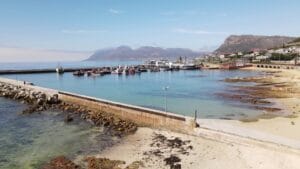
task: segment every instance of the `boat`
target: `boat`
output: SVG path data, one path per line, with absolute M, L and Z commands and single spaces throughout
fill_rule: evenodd
M 126 75 L 130 74 L 129 73 L 128 69 L 123 69 L 122 74 Z
M 158 68 L 161 70 L 159 71 L 171 71 L 173 69 L 168 66 L 165 66 L 163 67 Z
M 92 71 L 87 71 L 87 76 L 91 76 L 92 75 Z
M 120 66 L 114 70 L 110 73 L 115 74 L 121 75 L 123 71 L 121 67 Z
M 180 69 L 180 67 L 176 66 L 177 67 L 173 67 L 172 66 L 171 71 L 179 71 Z
M 126 65 L 123 69 L 122 74 L 127 75 L 129 74 L 129 70 L 127 66 Z
M 159 72 L 161 70 L 157 67 L 152 67 L 151 69 L 150 67 L 150 72 Z
M 226 69 L 231 70 L 238 69 L 238 66 L 237 68 L 236 63 L 226 63 L 221 65 L 220 64 L 220 69 Z
M 73 72 L 73 75 L 76 76 L 84 76 L 85 72 L 82 70 L 77 71 Z
M 193 64 L 185 64 L 181 66 L 180 69 L 185 70 L 194 70 L 198 68 Z
M 145 68 L 139 68 L 139 71 L 142 72 L 146 72 L 149 71 Z
M 100 70 L 99 71 L 101 75 L 105 75 L 110 74 L 112 73 L 110 69 L 111 68 L 106 68 L 108 67 L 104 68 Z
M 102 74 L 97 72 L 95 73 L 93 72 L 92 71 L 91 76 L 96 77 L 98 76 L 102 76 Z
M 64 72 L 64 71 L 63 67 L 59 66 L 56 68 L 56 72 L 59 74 L 63 74 Z

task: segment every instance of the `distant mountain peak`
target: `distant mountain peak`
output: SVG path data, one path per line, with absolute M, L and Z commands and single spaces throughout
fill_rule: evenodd
M 137 60 L 158 59 L 175 59 L 180 57 L 189 57 L 187 58 L 200 56 L 204 53 L 202 52 L 198 52 L 183 48 L 165 48 L 149 46 L 143 46 L 136 49 L 132 49 L 131 47 L 123 45 L 115 48 L 103 49 L 98 50 L 91 56 L 86 60 Z
M 267 49 L 282 46 L 282 45 L 294 40 L 295 38 L 296 37 L 278 36 L 268 36 L 248 35 L 230 35 L 224 42 L 215 52 L 218 53 L 229 53 L 244 52 L 248 52 L 254 49 Z

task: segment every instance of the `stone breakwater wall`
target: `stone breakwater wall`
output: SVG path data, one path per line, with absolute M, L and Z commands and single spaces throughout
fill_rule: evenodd
M 95 98 L 51 89 L 35 86 L 29 83 L 5 78 L 0 78 L 0 96 L 6 97 L 21 101 L 30 105 L 30 108 L 26 110 L 22 113 L 32 113 L 36 111 L 41 111 L 53 108 L 65 111 L 71 113 L 66 118 L 67 122 L 72 119 L 72 114 L 79 114 L 84 119 L 92 121 L 94 124 L 107 126 L 111 128 L 119 130 L 125 127 L 130 129 L 125 131 L 133 131 L 135 127 L 134 123 L 140 126 L 169 129 L 174 131 L 185 132 L 192 132 L 195 125 L 193 118 L 192 118 L 179 115 L 141 107 Z
M 8 79 L 0 78 L 0 96 L 20 101 L 20 102 L 25 103 L 29 105 L 29 108 L 25 109 L 22 114 L 30 114 L 37 111 L 43 111 L 52 108 L 56 105 L 60 103 L 59 97 L 57 91 L 40 87 L 34 86 L 31 84 L 14 80 Z
M 196 125 L 194 122 L 193 118 L 175 114 L 152 109 L 120 103 L 86 96 L 65 92 L 59 92 L 59 97 L 64 101 L 82 106 L 87 107 L 92 110 L 98 110 L 110 113 L 122 119 L 132 121 L 141 126 L 159 128 L 163 128 L 168 129 L 174 131 L 188 133 L 192 133 L 193 129 Z

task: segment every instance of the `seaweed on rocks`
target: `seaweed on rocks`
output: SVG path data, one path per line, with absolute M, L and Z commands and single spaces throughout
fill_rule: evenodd
M 124 161 L 116 160 L 112 160 L 105 158 L 98 158 L 92 157 L 88 157 L 84 160 L 87 162 L 87 169 L 120 169 L 120 167 L 118 166 L 125 164 L 125 162 Z
M 125 161 L 117 160 L 113 160 L 106 158 L 98 158 L 91 156 L 92 157 L 87 157 L 82 160 L 83 164 L 81 166 L 77 165 L 73 162 L 67 158 L 63 156 L 59 156 L 54 158 L 48 163 L 44 165 L 41 169 L 123 169 L 121 168 L 128 169 L 138 169 L 144 164 L 140 161 L 135 161 L 130 164 L 126 166 L 123 166 L 126 164 Z
M 81 167 L 77 165 L 70 160 L 64 156 L 61 156 L 57 157 L 53 159 L 48 163 L 45 165 L 40 168 L 42 169 L 81 169 Z
M 181 161 L 180 157 L 183 156 L 188 156 L 193 149 L 193 147 L 190 143 L 192 142 L 189 140 L 182 140 L 181 138 L 177 137 L 173 138 L 173 137 L 169 138 L 162 134 L 160 134 L 154 133 L 153 140 L 152 138 L 152 143 L 150 144 L 151 150 L 143 153 L 146 157 L 145 158 L 146 162 L 148 160 L 153 160 L 151 159 L 156 158 L 163 161 L 166 165 L 170 167 L 170 169 L 181 169 Z
M 178 157 L 174 155 L 172 155 L 169 157 L 164 159 L 164 160 L 166 164 L 166 165 L 170 166 L 170 169 L 181 169 L 181 164 L 178 163 L 181 162 L 181 159 Z
M 27 109 L 23 110 L 22 114 L 30 114 L 43 111 L 50 110 L 55 110 L 62 111 L 67 113 L 64 120 L 66 122 L 71 122 L 73 119 L 72 114 L 81 116 L 81 118 L 91 122 L 97 126 L 103 126 L 109 134 L 116 136 L 121 136 L 135 132 L 137 129 L 137 125 L 130 121 L 123 120 L 117 117 L 112 114 L 102 111 L 95 111 L 89 110 L 89 108 L 74 104 L 63 102 L 59 99 L 58 94 L 48 95 L 44 93 L 39 91 L 35 91 L 24 87 L 0 82 L 0 96 L 9 98 L 26 103 L 29 107 Z

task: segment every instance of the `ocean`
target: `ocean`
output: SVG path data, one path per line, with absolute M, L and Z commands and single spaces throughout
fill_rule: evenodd
M 247 116 L 256 116 L 262 113 L 261 111 L 250 108 L 246 103 L 239 103 L 218 97 L 217 93 L 229 92 L 232 87 L 237 84 L 229 84 L 222 81 L 226 78 L 237 77 L 256 76 L 262 73 L 254 71 L 232 70 L 233 71 L 221 70 L 196 70 L 192 71 L 188 70 L 182 70 L 171 72 L 148 72 L 137 75 L 108 75 L 96 77 L 79 77 L 73 76 L 71 72 L 60 75 L 55 73 L 43 74 L 6 75 L 4 77 L 32 82 L 36 85 L 80 94 L 129 104 L 156 109 L 175 113 L 188 116 L 193 116 L 196 110 L 198 113 L 198 117 L 205 118 L 226 118 L 230 117 L 236 119 Z M 137 64 L 137 62 L 76 62 L 72 63 L 60 63 L 65 67 L 79 67 L 118 65 L 128 65 Z M 51 63 L 48 65 L 33 65 L 34 68 L 54 68 L 55 64 Z M 6 68 L 10 68 L 19 69 L 28 67 L 28 65 L 18 65 L 16 68 L 11 65 L 6 65 Z M 169 89 L 164 90 L 165 86 Z

